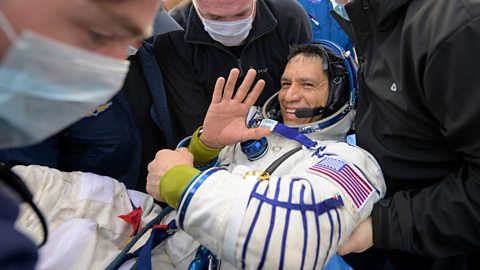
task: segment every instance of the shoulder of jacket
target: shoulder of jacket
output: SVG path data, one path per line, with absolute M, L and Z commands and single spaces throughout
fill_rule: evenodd
M 176 21 L 185 29 L 189 18 L 192 5 L 192 3 L 188 4 L 185 4 L 181 6 L 177 7 L 173 9 L 169 12 L 170 16 Z
M 288 16 L 289 17 L 296 17 L 300 14 L 305 13 L 305 12 L 302 6 L 295 0 L 260 0 L 258 1 L 263 1 L 277 19 L 280 19 L 280 16 L 284 17 Z

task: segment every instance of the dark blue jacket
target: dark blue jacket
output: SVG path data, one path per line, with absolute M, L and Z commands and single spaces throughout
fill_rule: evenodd
M 82 119 L 54 136 L 39 144 L 28 147 L 0 151 L 0 160 L 10 165 L 23 164 L 37 164 L 56 168 L 62 171 L 81 171 L 110 176 L 124 182 L 128 188 L 144 190 L 147 163 L 154 159 L 154 155 L 160 148 L 174 148 L 176 144 L 172 132 L 169 112 L 166 100 L 161 73 L 155 59 L 152 55 L 151 51 L 153 39 L 144 41 L 136 56 L 131 59 L 131 66 L 122 90 L 111 100 L 111 105 L 103 106 L 96 114 Z
M 0 206 L 1 204 L 0 216 L 0 269 L 6 269 L 10 270 L 17 269 L 34 269 L 37 259 L 37 249 L 34 243 L 24 235 L 14 228 L 14 224 L 19 212 L 18 202 L 11 198 L 7 192 L 11 192 L 0 182 Z

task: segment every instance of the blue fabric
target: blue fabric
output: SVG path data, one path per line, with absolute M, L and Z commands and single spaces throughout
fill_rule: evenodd
M 140 250 L 138 255 L 137 268 L 143 270 L 148 270 L 152 269 L 151 254 L 153 249 L 157 246 L 173 233 L 169 230 L 174 230 L 177 228 L 174 219 L 168 225 L 168 229 L 162 229 L 154 228 L 148 240 Z
M 285 137 L 296 141 L 300 143 L 307 148 L 309 148 L 314 147 L 317 143 L 303 134 L 303 133 L 298 132 L 296 129 L 290 128 L 285 125 L 281 123 L 277 123 L 274 128 L 273 131 Z
M 162 131 L 164 134 L 169 148 L 175 147 L 176 143 L 175 135 L 173 133 L 173 127 L 169 107 L 167 102 L 166 93 L 164 86 L 163 75 L 157 63 L 153 50 L 153 40 L 144 40 L 137 53 L 141 65 L 151 94 L 153 99 L 153 103 L 151 109 L 151 115 L 153 120 Z
M 258 269 L 263 269 L 264 264 L 267 254 L 270 241 L 272 235 L 275 222 L 276 211 L 276 207 L 274 204 L 272 207 L 272 211 L 270 220 L 271 220 L 267 235 L 267 238 L 266 238 L 264 247 L 260 262 L 259 263 Z M 279 195 L 280 191 L 280 187 L 282 179 L 280 178 L 279 177 L 277 184 L 275 192 L 274 200 L 278 200 Z
M 290 219 L 291 209 L 287 209 L 286 216 L 286 220 L 283 234 L 282 239 L 282 247 L 281 252 L 280 265 L 279 269 L 283 269 L 283 268 L 285 257 L 286 244 L 287 234 L 289 227 Z M 290 183 L 289 188 L 289 192 L 288 203 L 291 204 L 292 202 L 293 190 L 293 186 L 295 182 L 293 179 Z
M 255 198 L 262 202 L 265 202 L 273 206 L 294 210 L 301 211 L 314 211 L 317 216 L 321 215 L 328 211 L 344 205 L 343 199 L 338 195 L 337 198 L 333 198 L 327 199 L 319 203 L 315 204 L 305 204 L 301 203 L 299 204 L 279 201 L 269 198 L 265 195 L 260 194 L 256 192 L 252 192 L 251 198 Z
M 297 0 L 303 6 L 310 18 L 310 21 L 312 26 L 313 40 L 326 39 L 334 42 L 353 53 L 353 49 L 351 40 L 349 38 L 332 16 L 331 17 L 330 11 L 333 10 L 333 6 L 330 0 Z
M 330 260 L 327 265 L 322 269 L 325 270 L 353 270 L 353 268 L 348 265 L 340 256 L 336 255 L 334 255 Z
M 0 185 L 0 206 L 1 204 L 0 214 L 0 269 L 16 269 L 20 270 L 27 269 L 34 269 L 36 262 L 38 258 L 36 245 L 31 240 L 14 228 L 14 224 L 19 212 L 18 203 L 7 196 L 5 188 Z
M 347 143 L 351 144 L 352 145 L 356 145 L 356 138 L 355 134 L 351 134 L 353 135 L 348 135 L 347 138 Z
M 330 226 L 330 231 L 329 246 L 327 250 L 326 258 L 327 257 L 328 257 L 331 250 L 332 245 L 333 241 L 333 236 L 334 230 L 333 232 L 334 226 L 334 222 L 333 224 L 332 216 L 330 212 L 327 212 L 328 218 L 329 218 Z M 327 265 L 326 264 L 326 262 L 324 260 L 323 266 Z

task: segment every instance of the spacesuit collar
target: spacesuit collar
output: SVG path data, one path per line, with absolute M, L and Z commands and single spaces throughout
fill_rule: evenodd
M 295 129 L 299 132 L 306 135 L 312 139 L 319 140 L 327 140 L 346 141 L 346 134 L 352 127 L 354 119 L 354 109 L 346 103 L 342 108 L 335 113 L 327 117 L 311 123 L 296 125 L 285 125 L 291 128 Z M 278 100 L 278 92 L 269 98 L 262 108 L 262 119 L 272 119 L 281 122 L 281 115 Z

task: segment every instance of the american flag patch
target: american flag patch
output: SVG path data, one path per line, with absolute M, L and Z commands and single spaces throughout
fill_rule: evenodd
M 368 181 L 353 169 L 353 168 L 343 161 L 332 157 L 323 157 L 320 161 L 308 168 L 308 171 L 313 173 L 325 175 L 332 179 L 336 183 L 344 190 L 346 194 L 351 200 L 355 206 L 357 211 L 361 209 L 365 203 L 373 194 L 375 190 Z

